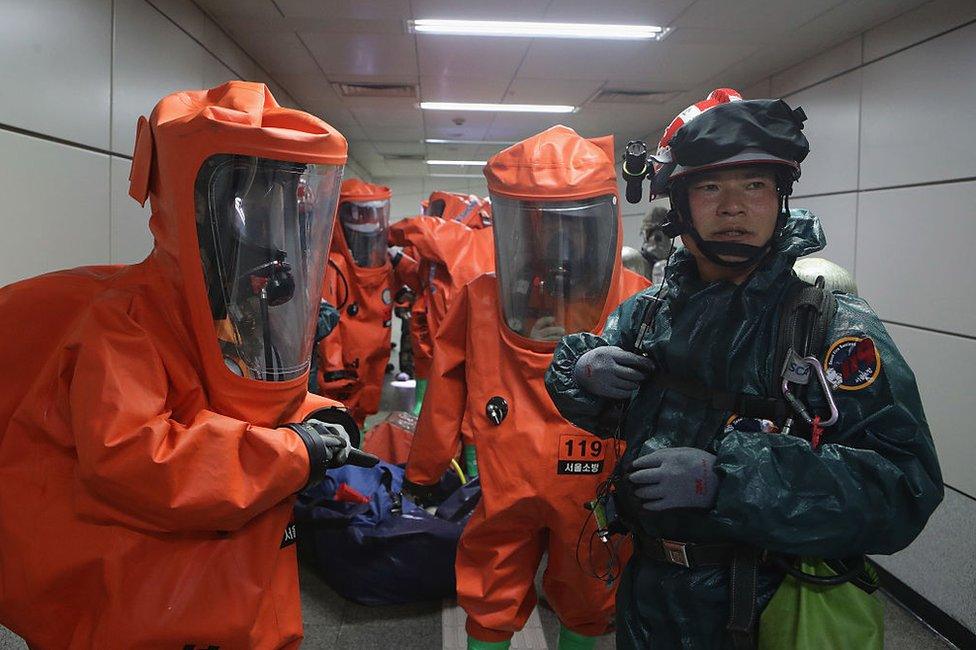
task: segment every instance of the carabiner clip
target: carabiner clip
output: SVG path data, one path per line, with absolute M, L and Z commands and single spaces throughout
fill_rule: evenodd
M 821 418 L 820 426 L 825 427 L 831 426 L 837 422 L 839 415 L 837 407 L 832 394 L 832 388 L 817 358 L 810 356 L 800 358 L 791 351 L 787 361 L 787 367 L 784 371 L 783 375 L 782 391 L 786 400 L 807 424 L 812 424 L 814 419 L 797 397 L 790 392 L 789 387 L 792 378 L 801 380 L 791 382 L 805 384 L 809 381 L 808 373 L 797 366 L 801 363 L 812 369 L 818 380 L 829 409 L 829 417 L 825 419 Z

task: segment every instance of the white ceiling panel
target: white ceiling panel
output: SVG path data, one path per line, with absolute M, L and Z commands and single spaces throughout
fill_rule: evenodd
M 750 34 L 781 33 L 793 30 L 837 5 L 842 4 L 846 0 L 805 0 L 798 2 L 759 0 L 697 0 L 673 23 L 676 30 L 686 27 L 722 28 Z
M 604 83 L 598 80 L 538 78 L 517 77 L 512 82 L 504 98 L 507 103 L 571 104 L 578 106 L 594 95 Z
M 424 130 L 422 126 L 404 126 L 390 121 L 387 125 L 378 126 L 372 125 L 363 128 L 368 138 L 378 141 L 404 141 L 419 140 L 424 138 Z
M 485 139 L 492 140 L 504 140 L 517 141 L 530 136 L 557 124 L 565 124 L 570 116 L 564 115 L 540 114 L 528 114 L 513 113 L 504 115 L 496 119 L 488 131 Z
M 590 0 L 552 0 L 546 12 L 546 20 L 569 22 L 588 22 L 608 24 L 652 24 L 665 26 L 669 24 L 696 0 L 605 0 L 601 3 Z
M 771 44 L 781 42 L 784 37 L 782 32 L 763 32 L 759 33 L 738 31 L 719 27 L 712 28 L 692 27 L 680 27 L 666 37 L 665 42 L 704 45 L 714 45 L 725 44 L 734 45 L 749 42 L 757 44 Z
M 375 33 L 402 34 L 406 33 L 405 21 L 401 20 L 374 20 L 347 18 L 306 18 L 278 17 L 261 18 L 249 16 L 228 16 L 219 18 L 225 29 L 233 33 L 244 32 L 261 32 L 266 36 L 286 32 L 333 33 Z
M 412 0 L 414 19 L 437 18 L 441 19 L 524 20 L 528 21 L 541 20 L 545 17 L 546 6 L 550 4 L 550 0 L 492 0 L 488 2 L 459 2 L 455 0 Z
M 365 77 L 377 75 L 416 76 L 417 72 L 414 39 L 412 35 L 361 34 L 353 33 L 307 33 L 299 33 L 325 74 L 359 75 Z
M 425 174 L 429 168 L 424 161 L 404 160 L 386 160 L 386 167 L 395 175 L 406 175 L 417 176 Z
M 316 102 L 321 106 L 332 106 L 339 107 L 343 106 L 341 99 L 327 79 L 317 69 L 312 73 L 287 74 L 281 73 L 274 75 L 275 79 L 292 94 L 296 101 L 309 103 Z
M 456 36 L 426 35 L 417 35 L 416 37 L 421 75 L 427 76 L 460 76 L 491 77 L 511 79 L 523 58 L 532 39 L 524 38 L 476 38 Z
M 324 115 L 319 115 L 322 119 L 334 127 L 349 141 L 357 140 L 362 141 L 367 141 L 368 137 L 364 129 L 358 125 L 353 123 L 346 123 L 340 124 L 333 121 L 328 114 Z
M 494 113 L 484 112 L 477 112 L 455 113 L 447 111 L 428 111 L 424 116 L 425 136 L 433 138 L 475 140 L 483 140 L 488 129 L 492 125 L 496 118 Z M 454 119 L 464 119 L 463 124 L 456 124 Z
M 659 49 L 647 49 L 634 58 L 627 62 L 627 69 L 640 71 L 636 78 L 643 76 L 644 81 L 653 87 L 673 89 L 685 89 L 695 83 L 699 83 L 719 73 L 726 67 L 747 57 L 762 47 L 754 41 L 747 39 L 740 43 L 734 44 L 693 44 L 663 41 Z M 616 74 L 612 75 L 610 79 L 635 79 L 634 75 L 622 69 Z
M 376 151 L 383 155 L 422 155 L 426 156 L 426 146 L 420 139 L 405 142 L 401 141 L 373 141 L 372 144 Z
M 724 66 L 743 58 L 758 49 L 759 45 L 750 41 L 734 44 L 692 44 L 668 41 L 648 43 L 607 43 L 583 41 L 574 43 L 571 48 L 551 40 L 535 40 L 518 73 L 518 77 L 625 81 L 646 83 L 649 87 L 659 89 L 679 89 L 686 88 L 712 76 Z
M 376 126 L 387 126 L 424 128 L 421 112 L 410 105 L 404 106 L 393 106 L 384 104 L 384 100 L 378 99 L 362 100 L 362 103 L 353 110 L 358 122 L 365 128 L 369 129 Z M 378 140 L 383 138 L 370 137 L 371 140 Z
M 484 102 L 492 103 L 501 101 L 509 84 L 509 78 L 501 76 L 489 77 L 470 77 L 420 76 L 421 98 L 425 101 Z
M 411 17 L 409 0 L 274 0 L 286 17 L 293 18 L 318 19 L 324 20 L 349 18 L 354 19 L 383 20 L 405 20 Z
M 309 74 L 320 75 L 319 67 L 305 46 L 294 32 L 277 33 L 273 38 L 266 38 L 267 34 L 260 33 L 235 33 L 236 37 L 249 44 L 247 49 L 249 54 L 270 74 L 277 76 L 282 75 Z
M 670 121 L 676 113 L 667 106 L 636 104 L 590 104 L 577 114 L 566 116 L 565 123 L 589 138 L 598 135 L 613 134 L 630 139 L 644 135 L 658 124 Z
M 447 129 L 487 128 L 496 118 L 496 113 L 491 112 L 467 111 L 423 111 L 423 120 L 426 127 L 430 128 Z
M 603 80 L 629 66 L 629 62 L 648 48 L 659 49 L 664 43 L 636 41 L 604 41 L 545 39 L 535 39 L 532 43 L 523 63 L 518 72 L 518 77 L 531 78 L 579 79 L 592 79 Z M 639 76 L 646 73 L 641 70 L 628 69 L 628 73 Z
M 272 0 L 193 0 L 210 14 L 216 17 L 242 17 L 267 19 L 282 17 Z
M 460 145 L 426 144 L 427 159 L 460 159 L 485 160 L 510 145 Z
M 344 108 L 326 107 L 319 109 L 313 103 L 310 108 L 305 108 L 328 123 L 342 131 L 347 138 L 353 137 L 352 133 L 356 132 L 358 138 L 360 126 L 351 112 Z

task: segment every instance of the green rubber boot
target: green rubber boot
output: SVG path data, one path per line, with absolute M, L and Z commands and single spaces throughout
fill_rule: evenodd
M 414 415 L 419 416 L 422 406 L 428 383 L 428 380 L 416 379 L 415 396 L 415 403 L 413 411 Z
M 467 650 L 508 650 L 511 644 L 510 640 L 495 642 L 489 642 L 477 640 L 469 635 L 467 642 Z
M 597 637 L 585 636 L 575 632 L 561 625 L 558 640 L 558 650 L 592 650 L 595 648 Z
M 465 470 L 468 481 L 478 476 L 478 466 L 476 454 L 476 450 L 474 445 L 463 445 L 463 455 L 465 463 Z

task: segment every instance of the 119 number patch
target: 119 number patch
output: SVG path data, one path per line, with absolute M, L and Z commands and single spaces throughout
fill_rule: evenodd
M 599 474 L 603 470 L 605 455 L 605 445 L 603 440 L 588 435 L 560 434 L 559 451 L 557 465 L 557 474 Z

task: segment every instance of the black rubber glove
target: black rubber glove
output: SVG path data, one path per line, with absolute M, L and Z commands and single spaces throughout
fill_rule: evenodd
M 414 483 L 408 480 L 404 479 L 401 489 L 401 494 L 411 500 L 419 506 L 425 508 L 436 505 L 439 501 L 439 488 L 438 484 L 430 485 L 423 485 Z
M 291 423 L 283 426 L 296 432 L 305 444 L 309 459 L 310 469 L 308 482 L 303 489 L 316 485 L 324 480 L 327 469 L 338 467 L 346 463 L 352 446 L 348 432 L 342 425 L 322 422 L 314 419 L 301 423 Z

